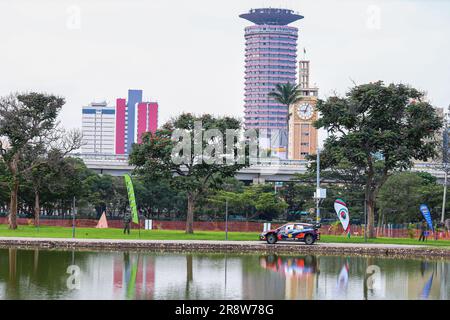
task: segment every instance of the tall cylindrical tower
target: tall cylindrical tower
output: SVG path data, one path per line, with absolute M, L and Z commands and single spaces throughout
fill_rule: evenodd
M 298 29 L 287 25 L 303 18 L 303 16 L 296 14 L 291 10 L 267 8 L 261 9 L 253 9 L 248 13 L 240 15 L 240 17 L 256 24 L 245 28 L 246 49 L 245 68 L 245 128 L 250 129 L 258 129 L 267 132 L 269 139 L 277 139 L 280 147 L 287 147 L 287 125 L 288 107 L 280 104 L 267 95 L 274 90 L 276 85 L 282 83 L 296 83 L 297 49 Z M 271 148 L 275 147 L 272 141 Z

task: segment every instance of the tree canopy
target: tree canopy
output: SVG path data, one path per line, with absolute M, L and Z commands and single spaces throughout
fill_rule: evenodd
M 232 140 L 233 146 L 224 150 L 224 142 L 229 142 L 230 131 L 236 132 L 241 129 L 241 121 L 231 117 L 215 117 L 208 114 L 197 116 L 187 113 L 179 116 L 169 121 L 159 130 L 155 134 L 149 133 L 144 135 L 142 144 L 135 144 L 130 155 L 130 164 L 135 165 L 137 175 L 156 182 L 161 181 L 168 181 L 173 188 L 186 192 L 188 210 L 187 211 L 186 232 L 193 233 L 193 226 L 195 206 L 203 194 L 210 190 L 217 189 L 224 178 L 231 177 L 239 170 L 247 165 L 246 157 L 242 160 L 236 157 L 239 153 L 239 141 Z M 227 162 L 231 158 L 236 158 L 237 161 Z
M 369 237 L 374 237 L 374 213 L 376 197 L 380 188 L 394 171 L 410 169 L 414 159 L 426 161 L 436 155 L 436 147 L 435 134 L 442 127 L 442 123 L 431 104 L 426 101 L 424 94 L 418 90 L 403 84 L 395 84 L 385 85 L 382 81 L 356 86 L 349 91 L 345 97 L 333 96 L 324 101 L 319 99 L 317 107 L 322 116 L 314 125 L 318 128 L 325 128 L 330 135 L 325 141 L 321 165 L 325 168 L 334 168 L 345 162 L 362 173 L 365 178 L 365 197 L 367 204 Z

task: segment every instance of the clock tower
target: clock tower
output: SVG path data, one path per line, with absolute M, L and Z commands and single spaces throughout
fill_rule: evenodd
M 316 108 L 318 97 L 318 87 L 311 87 L 309 81 L 310 61 L 302 60 L 298 63 L 300 64 L 299 73 L 299 88 L 302 98 L 296 103 L 289 107 L 290 118 L 289 123 L 289 160 L 305 160 L 307 155 L 316 154 L 316 150 L 318 146 L 318 130 L 313 127 L 313 123 L 318 119 L 318 114 Z

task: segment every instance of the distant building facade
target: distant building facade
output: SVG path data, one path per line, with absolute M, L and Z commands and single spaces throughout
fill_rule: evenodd
M 287 131 L 288 107 L 279 103 L 267 95 L 275 89 L 277 84 L 296 83 L 297 50 L 298 28 L 287 25 L 304 18 L 293 11 L 284 9 L 264 8 L 260 9 L 253 9 L 247 13 L 239 16 L 255 24 L 245 28 L 246 51 L 245 56 L 245 129 L 255 129 L 267 136 L 268 147 L 281 153 L 282 149 L 287 147 Z
M 158 112 L 159 106 L 157 102 L 143 102 L 143 90 L 128 90 L 128 99 L 122 98 L 116 99 L 116 105 L 112 107 L 108 106 L 106 102 L 98 103 L 92 103 L 88 106 L 83 108 L 83 118 L 82 122 L 83 142 L 82 153 L 88 154 L 123 155 L 128 155 L 131 151 L 133 143 L 141 143 L 143 134 L 147 132 L 156 132 L 158 125 Z
M 138 104 L 142 102 L 143 92 L 142 90 L 128 90 L 127 113 L 127 129 L 126 133 L 127 137 L 125 154 L 129 154 L 131 151 L 132 144 L 138 140 L 135 139 L 136 135 L 136 112 Z
M 107 105 L 106 101 L 98 103 L 93 102 L 88 106 L 82 107 L 82 125 L 83 139 L 82 152 L 88 154 L 115 154 L 115 108 Z
M 305 160 L 308 155 L 316 154 L 316 152 L 318 145 L 318 130 L 312 125 L 318 118 L 318 113 L 316 109 L 318 98 L 318 87 L 310 85 L 310 61 L 306 60 L 301 60 L 299 63 L 299 87 L 302 97 L 300 101 L 290 106 L 291 117 L 289 123 L 289 159 L 294 160 Z
M 142 143 L 142 137 L 144 133 L 150 132 L 155 133 L 157 129 L 158 119 L 158 102 L 142 102 L 138 104 L 137 111 L 138 109 L 137 118 L 137 139 L 136 139 L 138 143 Z

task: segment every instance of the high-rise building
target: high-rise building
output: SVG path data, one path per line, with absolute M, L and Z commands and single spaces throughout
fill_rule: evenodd
M 115 108 L 107 106 L 106 102 L 97 103 L 93 102 L 88 106 L 82 107 L 82 125 L 83 139 L 82 152 L 86 154 L 115 154 Z
M 137 142 L 140 143 L 142 142 L 142 135 L 147 132 L 155 133 L 157 129 L 158 119 L 158 102 L 142 102 L 138 104 L 137 125 Z
M 291 117 L 289 123 L 289 159 L 296 160 L 305 160 L 308 155 L 316 154 L 316 152 L 318 145 L 318 130 L 312 125 L 318 118 L 318 113 L 316 109 L 318 98 L 318 87 L 310 85 L 310 61 L 306 60 L 301 60 L 299 63 L 299 89 L 301 92 L 302 98 L 296 103 L 290 106 L 290 111 Z
M 143 90 L 128 90 L 128 100 L 122 98 L 116 99 L 116 131 L 115 150 L 116 154 L 121 155 L 130 154 L 133 143 L 142 143 L 142 134 L 146 132 L 155 132 L 158 125 L 158 102 L 143 102 Z
M 287 147 L 288 113 L 288 107 L 277 102 L 267 95 L 274 90 L 277 84 L 296 83 L 297 49 L 298 29 L 288 25 L 304 17 L 291 10 L 284 9 L 264 8 L 260 9 L 252 9 L 248 13 L 240 15 L 240 17 L 256 24 L 245 28 L 246 51 L 245 58 L 245 129 L 256 129 L 260 131 L 265 131 L 273 149 L 277 147 L 273 145 L 274 136 L 278 136 L 279 147 Z
M 135 124 L 137 105 L 143 101 L 142 98 L 143 94 L 142 90 L 128 90 L 127 113 L 127 120 L 128 118 L 127 128 L 126 154 L 129 154 L 131 151 L 132 144 L 136 142 L 136 124 Z
M 128 90 L 128 100 L 124 98 L 117 98 L 115 107 L 109 107 L 106 102 L 96 103 L 92 103 L 88 106 L 82 108 L 82 122 L 83 142 L 82 153 L 89 154 L 118 155 L 128 155 L 131 151 L 132 143 L 142 143 L 142 135 L 146 132 L 156 132 L 158 125 L 158 102 L 142 102 L 142 90 Z
M 120 98 L 116 100 L 116 131 L 115 150 L 115 154 L 122 155 L 126 154 L 127 144 L 127 131 L 128 127 L 127 122 L 128 122 L 127 113 L 127 108 L 126 99 Z

